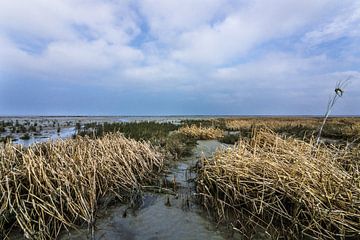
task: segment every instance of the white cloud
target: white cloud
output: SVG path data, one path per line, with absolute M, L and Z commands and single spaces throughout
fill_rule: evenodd
M 149 25 L 152 35 L 160 41 L 172 44 L 175 37 L 176 39 L 179 33 L 193 30 L 200 26 L 206 25 L 210 22 L 215 20 L 223 15 L 225 11 L 228 11 L 229 5 L 227 1 L 219 0 L 199 0 L 195 1 L 191 0 L 184 0 L 180 1 L 176 0 L 146 0 L 142 1 L 139 1 L 139 6 L 142 14 L 146 19 L 146 23 Z
M 43 0 L 25 1 L 15 0 L 10 3 L 1 2 L 0 7 L 0 33 L 15 41 L 9 47 L 18 48 L 6 51 L 18 51 L 21 47 L 18 41 L 25 36 L 27 41 L 45 41 L 41 54 L 31 57 L 32 53 L 23 52 L 13 61 L 24 62 L 32 62 L 35 69 L 43 66 L 52 70 L 51 65 L 72 69 L 79 68 L 82 72 L 88 65 L 89 69 L 103 69 L 107 67 L 120 67 L 124 64 L 131 69 L 124 68 L 125 75 L 137 69 L 165 69 L 155 66 L 163 61 L 175 65 L 189 64 L 212 65 L 227 65 L 235 59 L 241 57 L 260 44 L 273 40 L 289 36 L 314 20 L 318 14 L 329 9 L 328 4 L 335 1 L 326 0 L 307 2 L 293 0 L 289 1 L 274 0 L 265 2 L 257 0 L 248 2 L 242 1 L 238 2 L 218 0 L 185 1 L 165 0 L 161 1 L 147 0 L 137 2 L 141 13 L 145 18 L 145 23 L 151 27 L 149 31 L 144 33 L 158 38 L 141 46 L 141 50 L 129 45 L 131 41 L 140 34 L 141 24 L 140 18 L 132 8 L 131 1 L 124 1 L 120 3 L 96 0 L 86 1 L 81 0 L 73 1 L 67 0 L 52 2 Z M 158 70 L 152 73 L 157 73 L 161 75 Z M 90 42 L 86 37 L 92 38 Z M 190 71 L 194 72 L 189 65 Z
M 290 82 L 289 76 L 302 75 L 321 71 L 332 63 L 323 55 L 308 57 L 303 57 L 290 54 L 286 54 L 279 52 L 271 52 L 259 59 L 242 64 L 239 64 L 234 66 L 217 68 L 211 76 L 216 79 L 242 81 L 242 79 L 246 80 L 250 79 L 264 79 L 267 83 L 272 83 L 277 80 L 281 80 L 285 79 Z
M 66 0 L 52 1 L 42 0 L 24 1 L 20 0 L 0 1 L 0 82 L 8 76 L 30 76 L 25 78 L 34 81 L 41 78 L 59 82 L 74 81 L 113 89 L 127 87 L 139 88 L 152 92 L 180 91 L 195 99 L 199 93 L 214 102 L 229 103 L 245 101 L 257 93 L 254 89 L 267 89 L 262 94 L 270 96 L 268 90 L 272 88 L 281 89 L 281 94 L 288 96 L 303 96 L 307 94 L 306 89 L 310 87 L 320 88 L 337 78 L 335 73 L 344 74 L 350 71 L 358 72 L 356 65 L 360 60 L 352 51 L 357 46 L 356 41 L 341 48 L 336 59 L 320 50 L 315 53 L 302 52 L 309 45 L 316 45 L 342 37 L 357 38 L 360 34 L 357 26 L 360 22 L 360 4 L 350 0 L 339 1 L 333 0 L 302 1 L 294 0 L 245 1 L 219 0 L 165 0 L 121 1 L 99 0 Z
M 286 1 L 275 0 L 273 1 L 254 1 L 247 6 L 229 15 L 221 22 L 215 24 L 202 26 L 192 31 L 182 33 L 178 39 L 177 44 L 178 48 L 172 53 L 173 58 L 186 62 L 204 64 L 223 64 L 236 58 L 243 56 L 255 47 L 265 42 L 290 36 L 296 32 L 301 32 L 302 28 L 312 23 L 317 18 L 319 14 L 329 9 L 328 4 L 335 1 L 296 1 L 298 0 Z
M 48 1 L 42 0 L 27 1 L 14 0 L 12 1 L 0 1 L 0 41 L 1 45 L 0 54 L 0 63 L 3 68 L 2 72 L 16 71 L 27 72 L 31 74 L 39 74 L 53 80 L 70 81 L 91 81 L 85 77 L 98 71 L 108 72 L 115 68 L 119 68 L 140 62 L 145 58 L 141 50 L 129 46 L 129 42 L 139 34 L 140 30 L 137 24 L 137 19 L 129 5 L 129 1 L 116 2 L 93 0 L 89 1 L 77 0 Z
M 307 33 L 304 37 L 303 40 L 306 44 L 311 46 L 331 41 L 338 39 L 342 37 L 360 37 L 360 28 L 359 30 L 360 22 L 360 3 L 356 1 L 351 2 L 353 3 L 349 3 L 347 7 L 336 16 L 329 21 L 322 25 L 317 29 Z
M 26 35 L 35 38 L 54 40 L 72 40 L 78 38 L 78 31 L 73 28 L 77 25 L 89 28 L 89 31 L 96 37 L 100 37 L 110 42 L 117 43 L 128 42 L 133 36 L 139 32 L 132 14 L 125 1 L 123 4 L 118 4 L 96 0 L 85 1 L 81 0 L 67 0 L 55 1 L 37 0 L 29 1 L 14 0 L 10 1 L 4 1 L 0 2 L 0 27 L 1 31 L 11 35 Z M 117 18 L 118 14 L 122 18 Z

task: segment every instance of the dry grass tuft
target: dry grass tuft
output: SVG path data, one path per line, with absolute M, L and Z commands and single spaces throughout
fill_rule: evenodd
M 186 126 L 182 127 L 178 130 L 176 131 L 179 133 L 192 138 L 204 140 L 209 139 L 218 139 L 223 137 L 224 136 L 224 132 L 221 130 L 217 128 L 208 127 L 204 127 L 193 125 L 191 126 Z
M 204 206 L 215 211 L 218 220 L 224 222 L 229 221 L 241 232 L 250 236 L 260 227 L 269 233 L 274 238 L 283 236 L 297 239 L 306 236 L 327 239 L 335 239 L 345 237 L 352 237 L 357 240 L 360 236 L 360 182 L 359 161 L 354 161 L 355 156 L 359 157 L 359 147 L 352 150 L 321 146 L 315 148 L 315 142 L 307 143 L 303 141 L 292 139 L 284 139 L 268 130 L 259 130 L 250 140 L 241 140 L 239 144 L 231 148 L 217 151 L 211 159 L 205 159 L 199 172 L 197 188 Z
M 50 143 L 36 144 L 27 149 L 9 144 L 0 149 L 0 238 L 5 236 L 15 227 L 20 227 L 26 238 L 35 239 L 53 239 L 57 237 L 62 229 L 72 228 L 80 224 L 88 224 L 89 230 L 93 229 L 96 209 L 105 204 L 105 199 L 124 201 L 131 197 L 133 191 L 140 188 L 142 184 L 153 180 L 161 169 L 163 165 L 163 157 L 152 148 L 149 144 L 127 139 L 120 134 L 110 134 L 101 139 L 78 138 Z

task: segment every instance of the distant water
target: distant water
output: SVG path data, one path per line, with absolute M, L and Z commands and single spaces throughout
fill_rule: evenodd
M 60 123 L 69 122 L 69 121 L 73 123 L 80 122 L 83 124 L 91 122 L 99 122 L 97 123 L 106 122 L 134 122 L 147 121 L 164 122 L 179 123 L 183 120 L 189 119 L 196 120 L 220 118 L 231 118 L 237 116 L 228 116 L 206 115 L 184 115 L 180 116 L 0 116 L 0 121 L 18 121 L 19 123 L 30 122 L 50 122 L 55 121 Z
M 49 141 L 54 141 L 60 139 L 65 139 L 70 138 L 74 135 L 76 130 L 74 129 L 76 128 L 72 127 L 70 128 L 66 128 L 61 130 L 60 133 L 58 133 L 54 130 L 55 131 L 45 131 L 40 134 L 42 135 L 36 136 L 29 137 L 31 138 L 27 140 L 22 139 L 18 139 L 12 143 L 16 144 L 20 144 L 26 147 L 27 147 L 35 143 L 39 143 Z
M 72 137 L 76 132 L 74 125 L 79 122 L 83 125 L 84 124 L 94 122 L 100 123 L 109 122 L 132 122 L 153 121 L 161 123 L 168 122 L 168 123 L 179 124 L 182 120 L 191 119 L 207 119 L 216 118 L 216 116 L 57 116 L 14 116 L 10 117 L 9 116 L 5 117 L 0 117 L 0 121 L 16 121 L 22 124 L 26 123 L 35 124 L 41 125 L 49 129 L 41 131 L 39 135 L 31 135 L 30 139 L 25 140 L 20 138 L 20 134 L 12 133 L 8 132 L 0 134 L 1 138 L 10 134 L 16 138 L 13 141 L 14 144 L 20 144 L 27 147 L 35 143 L 39 143 L 49 141 L 53 141 L 59 139 L 66 139 Z M 57 127 L 49 127 L 53 121 L 55 126 L 55 122 L 61 125 L 61 131 L 57 134 Z M 68 128 L 63 126 L 69 123 L 70 125 Z

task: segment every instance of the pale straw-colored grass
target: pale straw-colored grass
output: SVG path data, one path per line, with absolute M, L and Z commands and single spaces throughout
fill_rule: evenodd
M 309 143 L 289 138 L 285 139 L 268 130 L 260 130 L 250 139 L 240 141 L 234 148 L 220 149 L 209 159 L 204 159 L 198 173 L 197 190 L 204 206 L 214 213 L 219 221 L 231 224 L 239 231 L 249 237 L 260 228 L 269 233 L 273 238 L 284 237 L 288 239 L 300 239 L 305 236 L 309 236 L 323 239 L 335 239 L 349 237 L 360 239 L 360 194 L 359 147 L 351 149 L 339 149 L 335 147 L 316 146 L 314 141 Z
M 183 134 L 189 137 L 199 139 L 218 139 L 223 137 L 224 136 L 224 132 L 220 129 L 211 127 L 204 127 L 193 125 L 189 126 L 184 126 L 177 130 L 178 133 Z
M 27 149 L 9 144 L 0 149 L 0 236 L 5 237 L 13 228 L 19 228 L 28 239 L 53 239 L 57 237 L 61 230 L 74 227 L 81 224 L 87 224 L 90 231 L 93 230 L 96 210 L 109 198 L 124 201 L 131 198 L 131 194 L 143 184 L 148 183 L 154 179 L 163 166 L 163 156 L 156 151 L 147 143 L 127 139 L 120 134 L 111 134 L 99 139 L 80 138 L 32 145 Z
M 246 129 L 250 129 L 253 125 L 262 126 L 275 130 L 281 128 L 288 127 L 288 128 L 301 126 L 305 126 L 309 128 L 312 128 L 316 129 L 319 125 L 321 120 L 313 118 L 250 118 L 248 119 L 226 119 L 225 121 L 225 125 L 227 129 L 235 131 L 238 131 Z

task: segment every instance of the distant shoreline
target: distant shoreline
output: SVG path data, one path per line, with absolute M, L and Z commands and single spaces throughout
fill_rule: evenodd
M 280 118 L 284 117 L 293 118 L 320 118 L 324 115 L 264 115 L 258 114 L 260 115 L 0 115 L 0 119 L 3 118 L 187 118 L 185 117 L 194 118 L 205 118 L 209 117 L 214 118 L 252 118 L 256 117 L 263 118 Z M 351 118 L 356 117 L 354 118 L 360 117 L 360 115 L 332 115 L 331 118 L 342 117 L 347 117 Z

